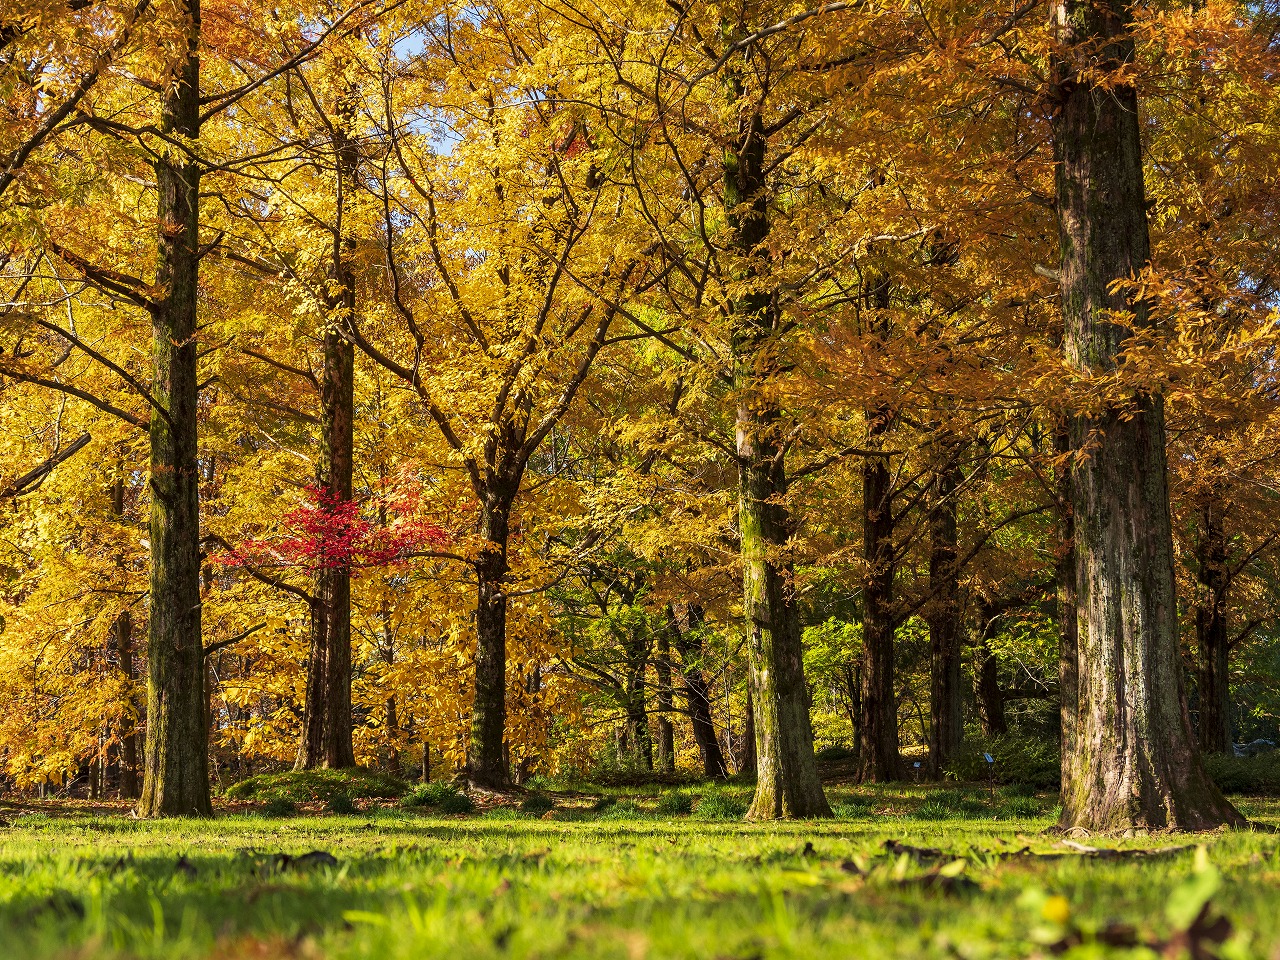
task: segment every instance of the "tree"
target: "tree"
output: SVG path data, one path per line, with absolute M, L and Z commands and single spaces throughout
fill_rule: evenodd
M 1158 391 L 1130 388 L 1129 396 L 1075 417 L 1070 430 L 1075 461 L 1071 471 L 1078 630 L 1075 689 L 1062 692 L 1078 704 L 1063 766 L 1063 824 L 1091 829 L 1152 828 L 1206 829 L 1243 820 L 1206 775 L 1188 716 L 1178 654 L 1178 630 L 1165 444 L 1164 402 Z M 1134 283 L 1148 266 L 1150 254 L 1137 91 L 1121 72 L 1135 60 L 1131 11 L 1117 3 L 1095 6 L 1066 2 L 1053 7 L 1053 25 L 1062 48 L 1054 64 L 1056 186 L 1061 243 L 1060 284 L 1068 363 L 1083 377 L 1113 376 L 1120 367 L 1126 340 L 1149 325 L 1150 307 Z

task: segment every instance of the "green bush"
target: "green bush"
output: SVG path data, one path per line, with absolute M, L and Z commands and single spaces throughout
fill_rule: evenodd
M 274 797 L 267 800 L 260 809 L 260 813 L 264 816 L 274 818 L 289 817 L 297 814 L 297 805 L 292 801 L 282 797 Z
M 743 818 L 747 811 L 747 804 L 734 796 L 720 792 L 709 792 L 701 797 L 693 810 L 699 818 L 710 820 L 731 820 Z
M 359 798 L 375 798 L 386 799 L 400 797 L 407 787 L 403 780 L 381 773 L 357 768 L 336 770 L 309 770 L 257 775 L 236 783 L 227 789 L 225 795 L 228 799 L 263 802 L 282 800 L 296 805 L 317 802 L 329 806 L 339 795 L 349 802 Z
M 1056 739 L 1008 734 L 985 741 L 975 738 L 969 739 L 960 755 L 947 772 L 952 776 L 961 781 L 993 782 L 1004 785 L 1013 785 L 1032 790 L 1057 790 L 1060 786 L 1060 761 L 1059 746 Z M 985 762 L 984 753 L 991 754 L 995 764 Z
M 544 814 L 555 808 L 554 800 L 545 793 L 533 792 L 524 797 L 520 805 L 521 811 L 532 814 Z
M 439 812 L 447 814 L 469 813 L 475 811 L 475 803 L 470 797 L 456 789 L 452 784 L 441 781 L 417 785 L 402 798 L 400 806 L 416 808 L 433 808 Z
M 358 810 L 357 806 L 352 798 L 344 794 L 335 794 L 328 801 L 325 808 L 328 812 L 339 815 L 348 815 L 355 814 Z
M 686 793 L 679 791 L 670 791 L 662 794 L 657 802 L 656 809 L 658 814 L 666 816 L 689 815 L 693 809 L 692 797 Z
M 848 760 L 856 759 L 858 753 L 854 749 L 846 746 L 836 745 L 832 745 L 823 748 L 817 751 L 815 755 L 818 762 L 827 762 L 831 763 Z
M 1280 796 L 1280 751 L 1250 757 L 1237 757 L 1222 754 L 1206 755 L 1204 759 L 1206 770 L 1217 785 L 1224 793 L 1260 796 Z

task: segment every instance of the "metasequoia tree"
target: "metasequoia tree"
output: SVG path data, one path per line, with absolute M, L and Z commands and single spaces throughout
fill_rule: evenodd
M 388 45 L 384 86 L 387 153 L 383 183 L 390 313 L 379 325 L 354 327 L 350 335 L 360 349 L 409 387 L 469 481 L 475 508 L 475 540 L 466 559 L 476 578 L 474 692 L 467 770 L 473 784 L 499 788 L 510 780 L 506 757 L 507 645 L 513 512 L 531 460 L 574 401 L 610 336 L 620 308 L 645 273 L 638 256 L 602 233 L 599 207 L 618 198 L 599 172 L 609 158 L 595 148 L 592 129 L 558 102 L 554 61 L 544 26 L 534 11 L 493 7 L 483 17 L 454 20 L 449 13 L 421 28 L 422 52 L 401 65 Z M 439 126 L 416 124 L 408 119 L 419 112 L 434 114 Z M 439 139 L 454 141 L 449 153 L 435 151 Z
M 363 3 L 339 15 L 283 56 L 243 43 L 248 34 L 225 37 L 215 49 L 223 59 L 236 59 L 229 46 L 248 51 L 245 70 L 220 73 L 232 82 L 213 91 L 201 89 L 201 12 L 198 0 L 189 0 L 155 14 L 146 39 L 167 53 L 151 60 L 136 81 L 158 99 L 157 123 L 121 110 L 110 116 L 81 110 L 76 121 L 86 136 L 136 143 L 150 157 L 155 185 L 155 248 L 151 282 L 104 264 L 98 251 L 77 250 L 55 223 L 45 244 L 50 252 L 106 294 L 143 311 L 151 321 L 151 373 L 148 385 L 68 330 L 53 329 L 60 338 L 122 380 L 149 408 L 146 417 L 131 413 L 63 381 L 24 369 L 6 370 L 11 376 L 70 394 L 149 432 L 149 472 L 151 580 L 148 614 L 148 696 L 144 779 L 139 811 L 143 816 L 210 814 L 201 615 L 201 560 L 198 451 L 199 343 L 197 316 L 200 260 L 207 251 L 200 239 L 201 177 L 212 159 L 201 153 L 202 127 L 249 93 L 308 56 Z M 94 97 L 106 97 L 101 84 L 93 89 Z M 119 84 L 135 82 L 124 74 Z M 121 97 L 125 90 L 105 91 Z
M 1179 660 L 1177 605 L 1167 477 L 1164 400 L 1158 391 L 1134 385 L 1125 399 L 1102 404 L 1072 420 L 1071 445 L 1076 455 L 1071 474 L 1078 635 L 1074 671 L 1064 670 L 1062 697 L 1075 701 L 1075 724 L 1063 762 L 1063 825 L 1092 829 L 1153 828 L 1206 829 L 1243 820 L 1205 773 L 1187 711 Z M 1137 90 L 1121 71 L 1132 66 L 1135 54 L 1131 12 L 1121 4 L 1082 4 L 1067 0 L 1051 8 L 1059 49 L 1054 64 L 1056 190 L 1061 242 L 1060 281 L 1067 361 L 1083 377 L 1113 376 L 1122 364 L 1126 340 L 1149 327 L 1150 307 L 1134 280 L 1146 270 L 1151 258 Z

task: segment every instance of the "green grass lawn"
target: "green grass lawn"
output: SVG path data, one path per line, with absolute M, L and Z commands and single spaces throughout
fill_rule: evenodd
M 677 800 L 641 790 L 555 797 L 555 810 L 494 808 L 457 816 L 389 806 L 348 815 L 310 814 L 275 819 L 240 813 L 205 822 L 137 822 L 122 814 L 54 806 L 0 807 L 0 958 L 394 958 L 551 957 L 613 958 L 896 957 L 1157 956 L 1275 957 L 1280 949 L 1280 837 L 1240 831 L 1192 837 L 1085 838 L 1093 846 L 1138 851 L 1185 844 L 1199 845 L 1169 855 L 1098 856 L 1065 847 L 1050 833 L 1054 799 L 980 790 L 830 788 L 840 820 L 750 826 L 731 819 L 749 796 L 747 787 L 691 788 Z M 1260 822 L 1280 822 L 1280 805 L 1271 800 L 1241 803 Z M 938 852 L 886 849 L 886 841 Z M 328 857 L 293 859 L 316 850 Z

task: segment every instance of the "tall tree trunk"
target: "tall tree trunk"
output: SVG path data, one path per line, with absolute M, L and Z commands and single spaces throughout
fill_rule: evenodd
M 203 687 L 204 666 L 201 633 L 199 497 L 197 458 L 197 289 L 199 250 L 199 164 L 178 146 L 164 151 L 155 166 L 158 191 L 158 263 L 155 283 L 163 294 L 153 310 L 153 395 L 161 409 L 150 417 L 151 560 L 148 656 L 148 701 L 144 780 L 139 815 L 211 815 Z M 160 129 L 163 134 L 191 144 L 199 141 L 199 0 L 187 0 L 179 9 L 184 13 L 188 55 L 164 93 Z
M 958 542 L 957 507 L 954 494 L 960 480 L 960 470 L 952 459 L 939 470 L 933 480 L 933 499 L 929 512 L 930 548 L 930 590 L 932 598 L 927 615 L 931 654 L 931 695 L 930 760 L 933 776 L 940 778 L 959 753 L 963 739 L 961 684 L 962 624 L 957 566 Z
M 334 509 L 353 500 L 354 440 L 354 347 L 348 335 L 356 305 L 355 279 L 352 263 L 355 241 L 345 230 L 348 192 L 353 189 L 359 150 L 347 136 L 351 111 L 343 101 L 335 128 L 336 206 L 334 239 L 326 299 L 327 315 L 323 337 L 324 362 L 320 382 L 320 445 L 317 480 L 322 499 L 321 509 Z M 351 596 L 350 569 L 346 563 L 322 563 L 317 572 L 311 607 L 311 634 L 308 660 L 302 735 L 296 765 L 297 769 L 340 768 L 355 766 L 351 696 Z
M 468 778 L 473 784 L 488 788 L 502 788 L 508 786 L 510 776 L 505 758 L 504 744 L 506 709 L 506 626 L 507 600 L 505 580 L 508 565 L 507 552 L 511 503 L 513 498 L 497 493 L 491 493 L 482 499 L 478 529 L 483 545 L 475 564 L 477 583 L 475 690 L 468 755 Z
M 702 671 L 702 610 L 692 603 L 688 609 L 688 631 L 679 631 L 673 610 L 668 606 L 667 611 L 670 633 L 675 638 L 678 652 L 681 658 L 685 695 L 694 736 L 703 763 L 704 773 L 708 778 L 719 779 L 727 778 L 728 770 L 712 719 L 708 687 Z
M 1198 650 L 1199 743 L 1206 753 L 1226 753 L 1231 751 L 1229 677 L 1228 673 L 1230 646 L 1227 630 L 1227 601 L 1230 579 L 1226 561 L 1226 541 L 1222 523 L 1221 506 L 1206 499 L 1200 510 L 1200 535 L 1196 551 L 1199 594 L 1196 610 L 1196 631 Z
M 659 770 L 663 772 L 674 772 L 675 766 L 674 726 L 672 721 L 673 699 L 671 664 L 670 633 L 668 623 L 657 631 L 656 644 L 655 670 L 657 681 L 657 698 L 659 714 L 657 723 L 658 729 L 657 757 Z
M 1072 449 L 1086 453 L 1072 468 L 1077 598 L 1079 707 L 1070 755 L 1065 757 L 1063 826 L 1096 830 L 1139 828 L 1205 829 L 1244 821 L 1206 775 L 1187 710 L 1181 674 L 1162 396 L 1137 392 L 1129 402 L 1072 422 Z M 1137 91 L 1125 81 L 1104 83 L 1135 59 L 1128 6 L 1118 1 L 1056 0 L 1051 13 L 1062 52 L 1053 63 L 1056 106 L 1053 121 L 1061 250 L 1060 284 L 1068 363 L 1083 375 L 1111 375 L 1119 365 L 1126 338 L 1149 325 L 1148 305 L 1120 286 L 1148 266 L 1149 246 Z
M 776 341 L 781 319 L 774 298 L 768 292 L 753 292 L 731 305 L 734 328 L 731 340 L 734 385 L 738 396 L 736 452 L 738 459 L 740 548 L 744 574 L 744 608 L 755 711 L 757 788 L 747 819 L 757 820 L 832 815 L 818 776 L 814 755 L 809 693 L 804 677 L 800 620 L 794 594 L 794 573 L 787 553 L 792 524 L 782 500 L 787 490 L 784 437 L 785 422 L 771 388 L 780 368 L 779 346 Z M 737 149 L 726 150 L 723 173 L 725 216 L 732 233 L 730 248 L 744 280 L 757 280 L 761 274 L 755 267 L 769 230 L 765 172 L 765 141 L 763 117 L 747 112 L 741 117 Z
M 894 677 L 894 637 L 896 626 L 892 600 L 895 571 L 892 483 L 887 456 L 867 455 L 863 462 L 864 555 L 867 571 L 863 587 L 863 608 L 862 721 L 859 732 L 859 778 L 866 782 L 884 782 L 902 779 L 903 773 L 899 745 Z M 891 411 L 881 408 L 868 415 L 869 445 L 874 449 L 881 444 L 890 424 Z M 875 292 L 877 307 L 887 307 L 889 285 L 885 279 Z

